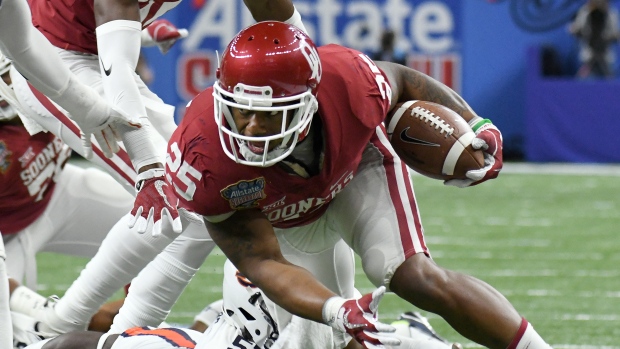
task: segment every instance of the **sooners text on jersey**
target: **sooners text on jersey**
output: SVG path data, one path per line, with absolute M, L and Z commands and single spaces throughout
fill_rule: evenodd
M 42 132 L 31 137 L 22 125 L 0 125 L 0 196 L 4 199 L 0 200 L 0 230 L 3 235 L 15 233 L 23 229 L 33 222 L 43 212 L 51 198 L 55 183 L 55 177 L 61 172 L 72 151 L 51 133 Z
M 184 118 L 170 140 L 166 167 L 168 180 L 172 183 L 181 200 L 181 205 L 192 211 L 208 216 L 220 215 L 236 210 L 251 208 L 258 208 L 263 211 L 275 227 L 284 228 L 306 224 L 316 220 L 327 208 L 327 204 L 353 179 L 364 149 L 375 134 L 375 129 L 383 120 L 389 108 L 390 103 L 384 75 L 366 56 L 354 50 L 335 45 L 328 45 L 318 49 L 323 69 L 322 79 L 318 94 L 319 111 L 317 117 L 321 117 L 325 145 L 323 166 L 319 174 L 306 178 L 291 174 L 278 165 L 264 168 L 241 165 L 227 157 L 221 147 L 217 126 L 214 120 L 212 88 L 208 89 L 196 97 L 188 107 Z

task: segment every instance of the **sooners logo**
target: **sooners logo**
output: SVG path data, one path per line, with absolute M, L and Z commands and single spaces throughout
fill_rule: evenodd
M 305 40 L 301 40 L 300 45 L 301 51 L 308 63 L 312 71 L 311 79 L 315 79 L 318 84 L 321 81 L 322 69 L 318 53 L 315 48 L 309 42 Z

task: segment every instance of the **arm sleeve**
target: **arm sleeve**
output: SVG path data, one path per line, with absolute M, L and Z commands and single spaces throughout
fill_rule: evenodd
M 121 110 L 130 115 L 139 117 L 143 125 L 141 129 L 133 129 L 129 127 L 123 127 L 121 131 L 123 140 L 135 169 L 138 170 L 145 165 L 159 162 L 163 160 L 159 155 L 153 144 L 151 135 L 154 131 L 148 120 L 145 107 L 138 87 L 135 82 L 135 69 L 139 58 L 141 38 L 141 22 L 126 20 L 115 20 L 99 26 L 96 30 L 102 82 L 106 99 Z

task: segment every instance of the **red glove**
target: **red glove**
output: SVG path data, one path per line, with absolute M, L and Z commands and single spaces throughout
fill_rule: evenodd
M 371 294 L 367 294 L 359 299 L 346 299 L 339 297 L 333 297 L 327 300 L 323 307 L 323 318 L 326 323 L 332 327 L 342 332 L 345 332 L 353 337 L 365 348 L 384 348 L 384 345 L 400 345 L 400 340 L 395 337 L 385 335 L 396 330 L 393 326 L 379 322 L 377 313 L 378 305 L 386 290 L 382 285 Z
M 166 19 L 157 19 L 150 24 L 147 28 L 142 31 L 142 46 L 152 46 L 157 45 L 160 50 L 165 55 L 178 39 L 187 37 L 188 33 L 187 29 L 179 29 Z
M 493 125 L 489 119 L 484 119 L 477 117 L 469 122 L 476 136 L 472 142 L 473 149 L 482 149 L 484 153 L 484 157 L 485 167 L 481 169 L 469 171 L 465 174 L 469 179 L 456 179 L 445 181 L 444 184 L 456 186 L 462 188 L 476 185 L 488 180 L 496 178 L 503 167 L 503 154 L 502 156 L 503 141 L 501 133 L 497 127 Z
M 166 181 L 164 177 L 164 169 L 151 169 L 139 174 L 136 188 L 138 191 L 128 224 L 131 229 L 135 226 L 139 233 L 143 233 L 147 231 L 149 225 L 152 225 L 152 236 L 157 237 L 163 234 L 167 236 L 172 236 L 172 232 L 179 234 L 182 230 L 182 225 L 177 207 L 179 201 L 174 192 L 174 190 Z

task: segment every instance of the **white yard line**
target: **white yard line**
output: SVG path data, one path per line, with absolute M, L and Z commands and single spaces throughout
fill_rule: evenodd
M 513 163 L 509 162 L 504 164 L 503 172 L 508 173 L 533 174 L 555 174 L 578 175 L 589 175 L 612 176 L 620 176 L 620 164 L 585 164 L 563 163 Z

